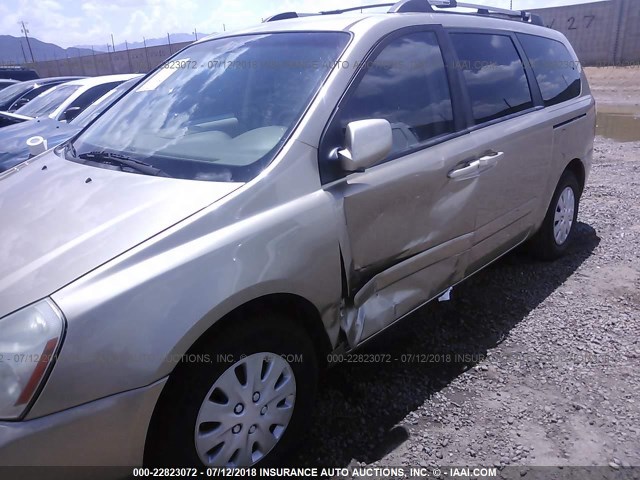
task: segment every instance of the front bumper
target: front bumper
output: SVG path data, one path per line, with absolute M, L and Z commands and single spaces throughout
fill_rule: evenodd
M 157 400 L 168 377 L 166 377 L 151 385 L 107 397 L 59 412 L 34 419 L 16 422 L 0 422 L 0 466 L 138 466 L 142 465 L 147 430 Z

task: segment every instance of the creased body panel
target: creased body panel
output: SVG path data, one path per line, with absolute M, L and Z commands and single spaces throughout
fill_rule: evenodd
M 474 146 L 469 135 L 455 139 L 383 164 L 359 174 L 351 175 L 345 183 L 332 189 L 337 197 L 341 198 L 351 254 L 351 267 L 361 279 L 384 270 L 405 259 L 473 231 L 475 224 L 475 206 L 477 191 L 477 177 L 459 181 L 450 179 L 447 174 L 458 164 L 473 154 Z
M 466 266 L 466 252 L 471 248 L 476 217 L 478 175 L 453 180 L 449 175 L 451 171 L 471 158 L 476 148 L 470 135 L 464 135 L 377 166 L 363 173 L 350 175 L 345 180 L 330 187 L 337 209 L 343 216 L 344 228 L 341 238 L 341 246 L 345 259 L 350 291 L 354 296 L 353 308 L 344 319 L 343 328 L 352 347 L 367 337 L 384 328 L 409 311 L 425 302 L 441 289 L 459 280 Z
M 343 325 L 350 346 L 354 346 L 380 331 L 435 296 L 447 287 L 461 281 L 472 234 L 466 234 L 406 260 L 373 277 L 355 296 L 352 308 L 348 310 Z

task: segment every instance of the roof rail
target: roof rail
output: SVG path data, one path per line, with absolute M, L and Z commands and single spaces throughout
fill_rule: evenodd
M 413 12 L 430 13 L 435 12 L 434 7 L 445 10 L 461 7 L 475 9 L 477 15 L 492 16 L 531 23 L 536 25 L 545 26 L 540 16 L 524 10 L 519 11 L 500 8 L 490 6 L 459 2 L 456 0 L 401 0 L 394 3 L 387 3 L 371 4 L 328 11 L 322 11 L 318 13 L 307 13 L 285 12 L 274 15 L 265 19 L 264 22 L 268 22 L 286 19 L 315 15 L 322 15 L 339 14 L 347 12 L 374 8 L 389 7 L 388 13 L 398 13 Z M 464 12 L 443 11 L 442 13 L 469 14 Z
M 434 13 L 430 0 L 401 0 L 396 3 L 389 9 L 388 13 L 420 12 L 425 13 Z
M 347 12 L 367 9 L 383 7 L 393 7 L 396 3 L 393 2 L 391 3 L 368 4 L 363 6 L 344 8 L 346 9 L 341 9 L 326 11 L 321 11 L 320 14 L 325 15 L 335 14 L 339 14 Z
M 284 12 L 273 15 L 264 19 L 263 23 L 275 21 L 280 20 L 310 16 L 320 15 L 320 13 L 299 13 L 291 11 L 292 12 Z
M 521 21 L 537 25 L 544 26 L 544 22 L 540 16 L 524 10 L 512 10 L 485 5 L 474 4 L 470 3 L 460 2 L 456 0 L 426 0 L 431 6 L 442 9 L 455 8 L 460 7 L 474 9 L 477 11 L 476 15 L 482 15 L 491 16 L 492 14 L 510 19 L 517 19 Z M 463 13 L 461 12 L 449 12 L 452 13 Z

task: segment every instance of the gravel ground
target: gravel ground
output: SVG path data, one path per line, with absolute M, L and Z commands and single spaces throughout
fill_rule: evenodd
M 389 353 L 392 361 L 380 363 L 346 363 L 331 369 L 323 380 L 313 428 L 295 463 L 307 466 L 403 466 L 460 465 L 484 466 L 601 465 L 613 469 L 640 464 L 640 241 L 640 142 L 621 144 L 597 137 L 593 170 L 582 202 L 575 244 L 567 256 L 551 264 L 536 261 L 517 250 L 454 289 L 451 302 L 430 304 L 403 321 L 359 352 L 368 354 Z

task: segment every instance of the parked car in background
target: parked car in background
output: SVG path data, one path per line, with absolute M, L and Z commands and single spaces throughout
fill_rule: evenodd
M 47 117 L 60 121 L 70 121 L 93 102 L 107 92 L 123 82 L 139 76 L 139 74 L 120 74 L 95 77 L 90 77 L 68 82 L 55 86 L 13 112 L 0 112 L 0 127 L 18 123 L 35 118 Z
M 18 80 L 4 79 L 0 79 L 0 90 L 1 90 L 9 86 L 19 83 L 19 81 Z
M 34 70 L 25 68 L 23 67 L 15 66 L 13 67 L 0 67 L 0 79 L 13 79 L 19 81 L 24 81 L 38 79 L 39 75 Z
M 87 125 L 137 83 L 142 75 L 139 75 L 135 78 L 127 81 L 110 90 L 80 113 L 77 117 L 68 122 L 61 121 L 46 117 L 34 119 L 0 129 L 0 173 L 28 159 L 30 154 L 26 141 L 30 138 L 36 136 L 42 136 L 47 142 L 48 148 L 52 148 L 69 139 Z
M 575 236 L 579 203 L 592 164 L 596 104 L 574 50 L 562 33 L 545 27 L 538 16 L 483 6 L 474 14 L 435 9 L 428 1 L 401 0 L 387 12 L 301 15 L 289 11 L 243 31 L 226 32 L 197 41 L 173 56 L 71 140 L 0 175 L 0 350 L 7 360 L 0 364 L 0 465 L 147 465 L 231 467 L 279 463 L 308 430 L 321 367 L 345 356 L 427 302 L 431 301 L 525 241 L 539 258 L 550 260 L 566 254 Z
M 25 81 L 10 86 L 0 91 L 0 111 L 6 111 L 11 112 L 23 106 L 31 100 L 42 93 L 59 84 L 82 78 L 77 76 L 70 76 L 68 77 L 54 77 L 42 79 Z

